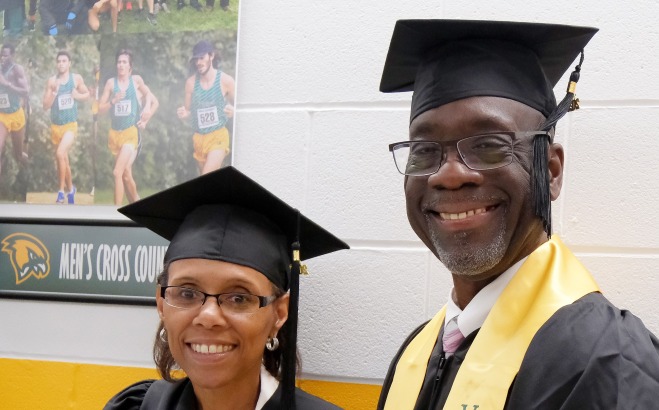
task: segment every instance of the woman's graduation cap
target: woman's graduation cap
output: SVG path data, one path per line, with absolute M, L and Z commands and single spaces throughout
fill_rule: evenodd
M 381 92 L 394 92 L 413 91 L 410 122 L 423 112 L 460 99 L 477 96 L 494 96 L 515 100 L 539 111 L 547 119 L 539 130 L 550 130 L 565 113 L 578 107 L 575 91 L 583 60 L 583 48 L 599 29 L 593 28 L 551 24 L 495 21 L 451 20 L 399 20 L 395 26 L 380 85 Z M 536 138 L 534 145 L 534 177 L 532 188 L 535 198 L 535 212 L 543 221 L 547 234 L 551 235 L 551 221 L 549 191 L 549 177 L 547 173 L 547 152 L 545 140 Z M 572 73 L 565 98 L 557 105 L 552 89 L 580 54 L 581 58 Z
M 233 167 L 226 167 L 214 172 L 206 174 L 121 208 L 120 212 L 159 235 L 171 241 L 165 256 L 165 264 L 179 259 L 196 258 L 226 261 L 250 267 L 260 272 L 280 288 L 290 291 L 289 314 L 286 326 L 288 346 L 283 353 L 282 374 L 282 402 L 285 408 L 294 408 L 294 401 L 300 261 L 343 249 L 349 249 L 348 245 L 312 221 Z

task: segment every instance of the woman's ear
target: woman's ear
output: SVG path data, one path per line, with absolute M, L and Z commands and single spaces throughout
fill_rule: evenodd
M 274 303 L 274 309 L 276 320 L 274 327 L 275 333 L 279 331 L 286 321 L 288 317 L 289 306 L 289 302 L 290 296 L 288 292 L 286 294 L 277 299 Z
M 163 309 L 163 305 L 164 301 L 160 295 L 161 290 L 160 292 L 161 287 L 159 284 L 156 289 L 156 301 L 158 314 L 161 320 L 165 319 L 164 318 Z
M 560 193 L 562 186 L 564 163 L 564 153 L 563 148 L 559 143 L 550 144 L 548 167 L 550 182 L 550 197 L 552 201 L 556 200 Z

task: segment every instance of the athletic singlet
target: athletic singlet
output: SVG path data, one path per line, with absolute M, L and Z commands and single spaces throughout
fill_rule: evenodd
M 136 124 L 138 120 L 139 108 L 137 96 L 132 77 L 132 74 L 129 78 L 129 84 L 124 98 L 111 107 L 111 128 L 118 131 L 126 129 Z M 114 78 L 114 86 L 113 93 L 115 94 L 121 91 L 116 78 Z
M 20 96 L 13 91 L 9 88 L 5 86 L 0 86 L 0 112 L 8 114 L 16 112 L 20 107 Z M 8 77 L 11 71 L 14 68 L 15 64 L 12 64 L 7 70 L 3 70 L 2 73 L 5 78 L 9 78 Z
M 195 75 L 195 82 L 192 95 L 191 110 L 193 126 L 196 132 L 202 134 L 206 134 L 224 127 L 227 121 L 227 117 L 224 111 L 226 104 L 222 91 L 220 83 L 221 71 L 217 70 L 214 82 L 208 90 L 205 90 L 201 87 L 199 74 Z
M 75 87 L 75 83 L 73 74 L 69 73 L 69 78 L 66 83 L 59 86 L 56 97 L 51 108 L 51 120 L 53 124 L 62 125 L 77 121 L 77 103 L 73 97 L 72 93 Z

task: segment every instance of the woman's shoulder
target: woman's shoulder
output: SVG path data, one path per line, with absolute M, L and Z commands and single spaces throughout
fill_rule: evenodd
M 295 392 L 296 410 L 340 410 L 341 408 L 318 397 L 310 394 L 296 387 Z M 262 408 L 261 410 L 279 410 L 282 408 L 281 399 L 281 384 L 274 394 Z
M 129 386 L 114 396 L 105 406 L 103 410 L 135 410 L 177 408 L 177 405 L 184 405 L 180 408 L 185 408 L 192 409 L 196 408 L 196 402 L 193 390 L 188 378 L 184 378 L 175 382 L 170 382 L 163 380 L 145 380 Z
M 318 397 L 308 393 L 301 389 L 297 388 L 295 390 L 295 404 L 298 410 L 336 410 L 341 408 L 337 406 Z
M 156 380 L 145 380 L 132 384 L 124 389 L 111 398 L 105 406 L 103 410 L 126 410 L 139 409 L 148 390 L 155 381 Z
M 320 398 L 316 396 L 310 394 L 296 387 L 296 406 L 298 410 L 336 410 L 341 408 Z

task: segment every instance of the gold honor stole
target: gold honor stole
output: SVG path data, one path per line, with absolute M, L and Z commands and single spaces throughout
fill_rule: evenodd
M 486 410 L 503 409 L 509 389 L 520 367 L 531 340 L 541 326 L 560 308 L 570 304 L 589 293 L 600 291 L 591 275 L 557 236 L 553 237 L 531 253 L 506 287 L 492 308 L 469 350 L 458 372 L 446 402 L 444 409 L 454 410 L 473 409 Z M 396 365 L 396 371 L 386 401 L 385 410 L 398 410 L 413 409 L 425 378 L 427 364 L 445 318 L 446 306 L 444 306 L 407 347 Z

